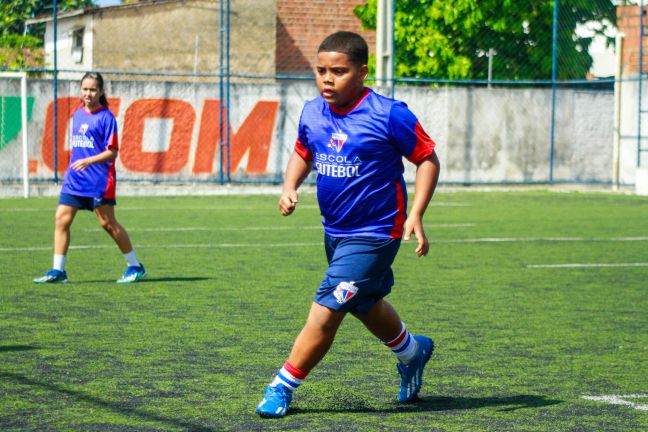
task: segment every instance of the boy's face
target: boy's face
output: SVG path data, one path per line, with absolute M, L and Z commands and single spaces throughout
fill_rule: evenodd
M 321 95 L 326 102 L 340 109 L 345 109 L 351 107 L 359 98 L 362 95 L 364 87 L 364 81 L 368 73 L 367 65 L 358 66 L 349 61 L 348 55 L 344 53 L 323 51 L 318 53 L 318 60 L 315 68 L 317 85 Z

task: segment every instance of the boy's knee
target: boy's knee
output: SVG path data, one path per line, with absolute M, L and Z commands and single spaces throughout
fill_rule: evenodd
M 327 321 L 322 321 L 317 323 L 318 328 L 321 332 L 326 334 L 335 333 L 339 327 L 339 323 L 331 320 L 325 320 Z
M 309 325 L 313 326 L 323 333 L 335 333 L 337 330 L 345 314 L 344 312 L 332 310 L 318 304 L 314 304 L 308 321 Z

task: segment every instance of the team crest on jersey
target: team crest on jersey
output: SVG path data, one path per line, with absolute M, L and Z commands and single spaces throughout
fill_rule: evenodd
M 344 144 L 348 138 L 348 135 L 341 132 L 336 132 L 332 134 L 328 147 L 331 148 L 335 149 L 338 153 L 340 152 Z
M 88 130 L 89 126 L 87 123 L 83 123 L 80 127 L 79 129 L 79 133 L 81 134 L 85 134 Z
M 341 282 L 335 289 L 333 293 L 336 299 L 337 303 L 342 304 L 346 303 L 350 299 L 355 296 L 358 291 L 358 287 L 355 286 L 353 281 L 349 282 Z

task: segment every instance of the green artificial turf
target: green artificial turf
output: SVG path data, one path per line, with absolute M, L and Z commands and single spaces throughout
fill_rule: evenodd
M 286 218 L 277 212 L 277 196 L 151 197 L 120 197 L 116 215 L 129 232 L 150 277 L 136 285 L 115 284 L 125 267 L 123 256 L 88 211 L 79 214 L 74 224 L 67 268 L 70 284 L 37 286 L 30 281 L 51 267 L 55 198 L 0 199 L 0 431 L 225 431 L 230 430 L 453 431 L 648 431 L 648 198 L 617 194 L 561 192 L 447 192 L 440 188 L 424 218 L 432 250 L 427 258 L 414 255 L 414 240 L 403 244 L 394 266 L 396 282 L 389 299 L 413 333 L 430 335 L 438 346 L 424 375 L 425 383 L 418 402 L 404 405 L 396 403 L 398 380 L 394 356 L 350 316 L 344 321 L 331 351 L 297 391 L 288 417 L 278 420 L 262 420 L 253 413 L 265 387 L 286 358 L 326 268 L 319 212 L 314 195 L 302 194 L 296 214 Z M 624 396 L 625 405 L 608 403 L 613 395 Z M 586 399 L 582 396 L 608 397 L 608 402 Z

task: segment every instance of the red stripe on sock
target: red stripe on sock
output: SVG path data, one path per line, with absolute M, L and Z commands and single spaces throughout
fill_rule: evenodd
M 400 335 L 397 338 L 390 342 L 385 342 L 384 344 L 389 347 L 392 348 L 399 345 L 405 338 L 407 334 L 407 330 L 405 328 Z
M 304 371 L 300 369 L 295 367 L 288 362 L 284 362 L 284 368 L 292 375 L 296 378 L 302 380 L 306 378 L 310 371 Z

